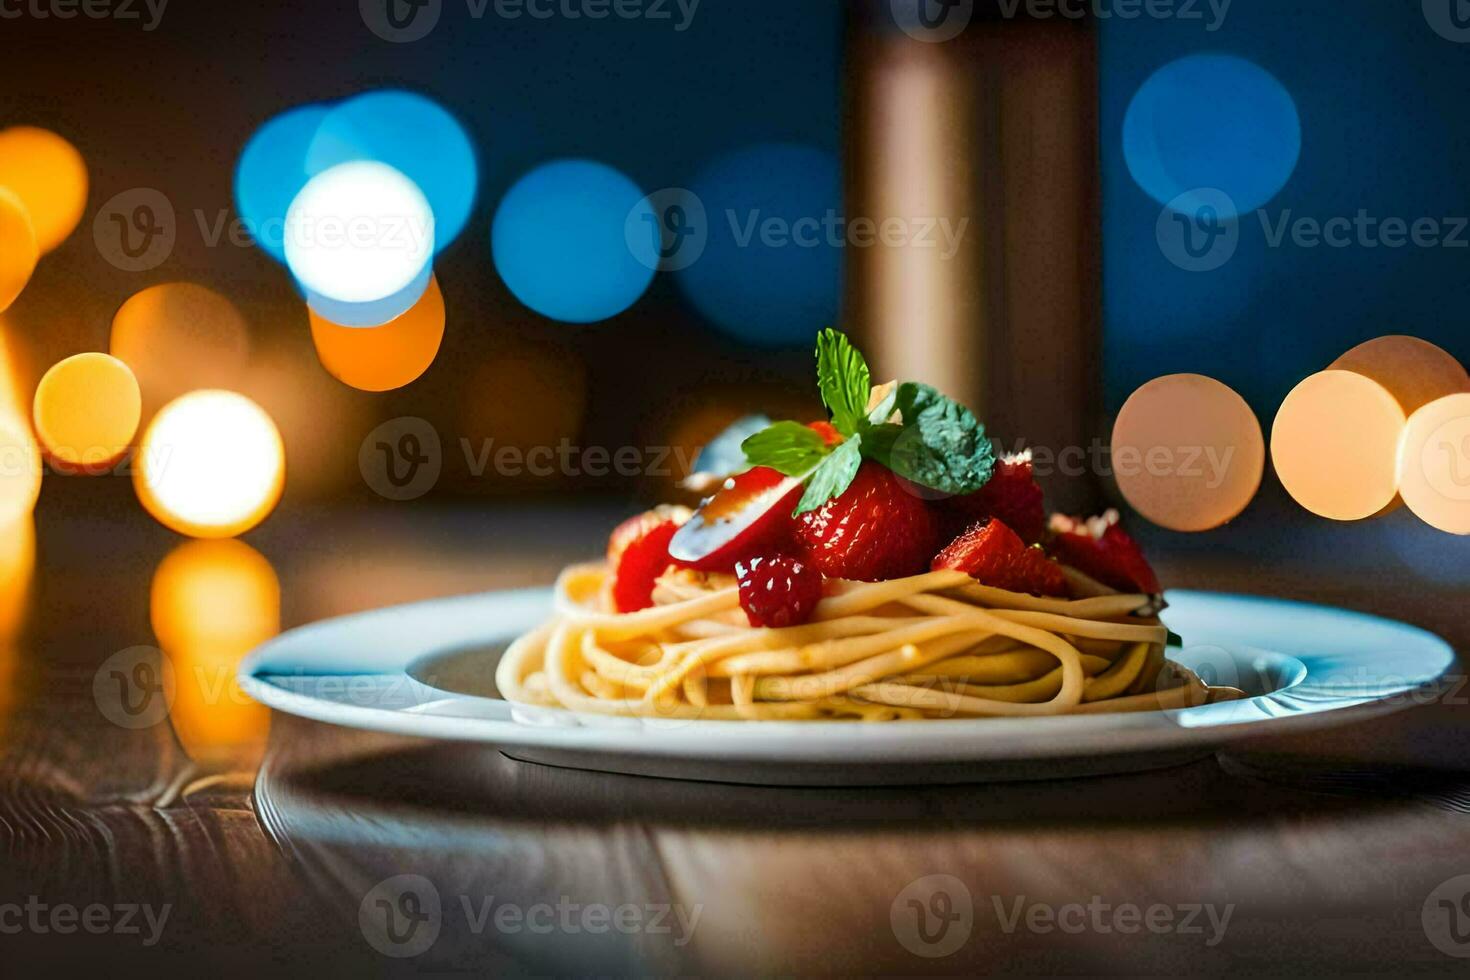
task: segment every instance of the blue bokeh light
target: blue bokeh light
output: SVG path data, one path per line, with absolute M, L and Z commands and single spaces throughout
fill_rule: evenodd
M 1223 191 L 1234 203 L 1237 214 L 1259 209 L 1282 189 L 1296 168 L 1301 148 L 1301 126 L 1296 104 L 1279 80 L 1254 63 L 1229 54 L 1190 55 L 1165 65 L 1144 82 L 1131 101 L 1123 122 L 1123 151 L 1130 173 L 1141 188 L 1162 205 L 1205 187 Z
M 502 199 L 492 225 L 493 262 L 508 287 L 523 304 L 548 318 L 571 323 L 588 323 L 607 319 L 627 309 L 646 291 L 655 272 L 635 257 L 624 235 L 629 213 L 643 205 L 643 192 L 629 178 L 613 168 L 593 161 L 572 159 L 545 163 L 521 177 Z
M 236 169 L 234 186 L 236 209 L 242 222 L 260 247 L 279 262 L 285 262 L 284 239 L 285 216 L 292 201 L 310 178 L 305 166 L 307 150 L 329 112 L 326 106 L 308 105 L 287 111 L 268 121 L 252 137 L 243 150 Z
M 451 243 L 463 231 L 472 209 L 478 186 L 478 162 L 466 130 L 453 115 L 424 95 L 402 90 L 380 90 L 358 95 L 334 106 L 317 127 L 305 155 L 305 171 L 312 176 L 340 163 L 356 160 L 375 160 L 395 168 L 413 180 L 428 199 L 435 215 L 436 253 Z
M 703 203 L 709 226 L 707 243 L 700 259 L 677 273 L 679 285 L 693 305 L 719 329 L 743 341 L 765 347 L 803 346 L 823 327 L 834 324 L 839 313 L 845 226 L 842 222 L 840 166 L 834 155 L 818 148 L 791 144 L 763 144 L 736 151 L 713 162 L 694 180 L 691 189 Z
M 412 308 L 427 290 L 433 275 L 433 266 L 429 263 L 410 284 L 392 295 L 370 302 L 348 302 L 340 301 L 308 288 L 295 279 L 298 290 L 312 310 L 330 322 L 343 327 L 372 328 L 387 324 Z

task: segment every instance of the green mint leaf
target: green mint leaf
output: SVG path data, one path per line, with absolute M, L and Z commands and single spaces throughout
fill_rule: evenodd
M 982 425 L 968 409 L 928 385 L 905 383 L 899 387 L 896 405 L 904 420 L 903 430 L 888 448 L 888 465 L 895 473 L 928 488 L 952 495 L 967 494 L 979 489 L 989 480 L 995 464 L 994 451 Z
M 831 451 L 820 434 L 805 426 L 791 421 L 783 421 L 770 426 L 748 437 L 742 442 L 741 447 L 750 465 L 771 467 L 788 476 L 803 476 L 812 471 Z
M 846 437 L 858 433 L 860 423 L 866 418 L 872 378 L 864 358 L 843 334 L 831 328 L 827 328 L 818 335 L 816 351 L 818 366 L 818 385 L 823 402 L 832 414 L 833 425 Z
M 836 447 L 813 472 L 793 516 L 797 516 L 818 509 L 831 499 L 845 492 L 854 480 L 862 460 L 861 446 L 863 437 L 853 437 Z
M 870 425 L 864 429 L 862 436 L 862 452 L 865 457 L 875 461 L 892 470 L 891 459 L 893 448 L 904 431 L 903 427 L 895 423 L 887 423 L 879 425 Z

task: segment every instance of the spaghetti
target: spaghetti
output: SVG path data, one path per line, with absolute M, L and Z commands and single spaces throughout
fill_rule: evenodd
M 758 629 L 747 624 L 732 578 L 670 569 L 657 580 L 651 607 L 627 614 L 607 611 L 608 568 L 599 563 L 569 567 L 558 579 L 555 618 L 512 644 L 498 665 L 496 681 L 501 694 L 511 702 L 607 715 L 716 720 L 835 720 L 896 721 L 964 717 L 1022 717 L 1182 708 L 1242 696 L 1231 689 L 1207 687 L 1194 673 L 1165 659 L 1167 629 L 1159 622 L 1154 598 L 1097 588 L 1086 599 L 1045 598 L 984 586 L 962 572 L 946 570 L 875 583 L 831 580 L 810 621 L 800 626 Z

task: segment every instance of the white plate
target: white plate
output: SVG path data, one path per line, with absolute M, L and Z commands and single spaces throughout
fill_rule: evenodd
M 1173 711 L 1015 719 L 965 719 L 885 724 L 841 722 L 734 722 L 612 718 L 513 706 L 497 697 L 492 678 L 503 646 L 550 615 L 550 590 L 494 593 L 431 601 L 326 621 L 282 634 L 253 653 L 240 668 L 242 685 L 252 697 L 278 710 L 337 725 L 428 738 L 491 743 L 517 759 L 588 769 L 729 782 L 848 785 L 1042 778 L 1155 768 L 1206 755 L 1232 739 L 1343 724 L 1423 702 L 1434 694 L 1455 656 L 1443 639 L 1408 625 L 1337 609 L 1253 597 L 1172 591 L 1164 618 L 1187 647 L 1170 654 L 1214 683 L 1241 687 L 1251 699 Z

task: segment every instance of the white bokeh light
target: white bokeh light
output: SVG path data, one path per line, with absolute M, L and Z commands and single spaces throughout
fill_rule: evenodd
M 353 161 L 329 168 L 310 180 L 293 200 L 286 217 L 285 258 L 293 274 L 308 291 L 342 303 L 372 303 L 400 293 L 422 277 L 432 258 L 435 238 L 434 215 L 426 197 L 410 179 L 392 167 L 373 161 Z
M 199 537 L 227 537 L 247 531 L 266 517 L 280 498 L 284 482 L 284 447 L 277 427 L 264 410 L 245 396 L 222 390 L 206 390 L 189 393 L 162 408 L 146 430 L 136 459 L 134 482 L 141 502 L 156 519 L 177 531 Z

